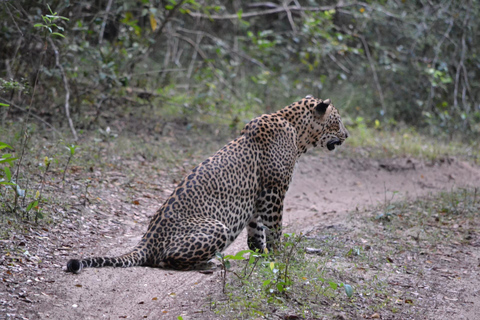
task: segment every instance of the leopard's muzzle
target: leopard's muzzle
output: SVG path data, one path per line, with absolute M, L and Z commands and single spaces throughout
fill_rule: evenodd
M 336 138 L 333 139 L 327 142 L 327 149 L 330 151 L 334 150 L 336 145 L 341 145 L 342 143 L 342 141 L 340 139 Z

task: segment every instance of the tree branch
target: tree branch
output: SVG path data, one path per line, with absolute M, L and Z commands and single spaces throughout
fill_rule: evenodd
M 243 13 L 240 18 L 244 19 L 258 16 L 274 14 L 289 11 L 293 13 L 299 13 L 307 11 L 313 12 L 320 11 L 325 11 L 340 8 L 348 7 L 357 5 L 357 2 L 346 4 L 340 4 L 333 6 L 308 7 L 290 6 L 279 6 L 273 9 L 266 10 L 260 11 Z M 213 15 L 204 14 L 197 12 L 189 12 L 188 14 L 193 17 L 197 18 L 215 20 L 222 20 L 237 19 L 239 18 L 237 14 Z
M 449 24 L 449 25 L 442 38 L 438 43 L 434 50 L 435 54 L 434 59 L 433 59 L 431 64 L 432 68 L 435 68 L 435 65 L 438 59 L 438 55 L 439 55 L 441 47 L 443 43 L 448 36 L 453 26 L 453 19 L 452 19 Z M 427 108 L 430 108 L 434 95 L 435 91 L 435 87 L 432 81 L 430 88 L 430 92 L 428 98 L 427 104 Z
M 177 28 L 176 31 L 179 32 L 183 32 L 193 34 L 201 35 L 211 39 L 216 42 L 214 43 L 224 48 L 234 54 L 264 69 L 268 69 L 263 63 L 251 57 L 244 52 L 240 50 L 236 50 L 232 48 L 225 44 L 225 41 L 206 32 L 202 31 L 196 31 L 183 28 Z
M 70 116 L 70 112 L 69 108 L 70 108 L 69 102 L 70 96 L 70 92 L 67 78 L 63 67 L 60 63 L 59 54 L 58 50 L 53 41 L 50 37 L 49 39 L 48 39 L 54 51 L 55 55 L 56 66 L 59 68 L 63 80 L 65 91 L 66 91 L 65 98 L 65 112 L 68 122 L 69 126 L 71 130 L 75 141 L 77 141 L 78 137 L 76 131 L 74 127 L 73 122 Z
M 365 52 L 369 61 L 370 66 L 373 74 L 375 84 L 379 95 L 380 101 L 382 108 L 382 110 L 385 114 L 386 108 L 384 100 L 383 92 L 382 88 L 378 79 L 377 73 L 374 64 L 374 62 L 371 56 L 368 44 L 363 36 L 357 36 L 361 41 L 365 49 Z
M 373 74 L 373 78 L 379 95 L 382 111 L 385 112 L 386 110 L 384 99 L 383 91 L 378 78 L 373 59 L 372 59 L 368 44 L 363 36 L 364 35 L 359 35 L 348 30 L 344 28 L 340 29 L 347 34 L 348 34 L 361 40 L 363 46 Z
M 99 37 L 99 44 L 102 44 L 103 40 L 104 32 L 107 20 L 109 13 L 113 0 L 109 0 L 106 7 L 104 17 L 102 23 L 100 32 Z
M 23 112 L 30 112 L 30 115 L 34 118 L 38 120 L 43 123 L 49 127 L 55 132 L 59 134 L 62 138 L 63 140 L 63 136 L 62 133 L 58 131 L 58 130 L 45 120 L 43 119 L 39 116 L 35 114 L 30 110 L 28 110 L 19 106 L 8 100 L 1 97 L 0 98 L 4 103 L 11 105 L 10 106 Z

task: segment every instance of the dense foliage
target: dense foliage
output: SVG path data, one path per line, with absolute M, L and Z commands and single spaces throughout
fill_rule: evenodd
M 0 102 L 12 105 L 3 111 L 3 122 L 18 119 L 29 109 L 31 114 L 57 126 L 63 125 L 78 129 L 87 129 L 113 121 L 123 115 L 154 114 L 158 118 L 169 116 L 206 121 L 212 115 L 234 125 L 259 112 L 270 111 L 307 94 L 330 98 L 353 119 L 358 117 L 382 125 L 395 125 L 399 123 L 428 128 L 435 134 L 444 133 L 450 136 L 460 132 L 473 136 L 480 132 L 480 62 L 479 23 L 480 3 L 476 1 L 434 0 L 323 1 L 303 0 L 277 2 L 200 0 L 130 0 L 122 1 L 102 0 L 72 1 L 66 0 L 34 1 L 7 1 L 0 1 Z

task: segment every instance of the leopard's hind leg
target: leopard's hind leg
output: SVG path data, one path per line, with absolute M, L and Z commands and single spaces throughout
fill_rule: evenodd
M 194 220 L 185 220 L 181 221 L 181 229 L 172 235 L 170 243 L 165 248 L 160 260 L 153 263 L 160 267 L 181 270 L 207 269 L 212 265 L 207 262 L 218 252 L 221 252 L 227 247 L 228 243 L 230 229 L 221 222 L 217 220 L 209 218 L 197 218 Z

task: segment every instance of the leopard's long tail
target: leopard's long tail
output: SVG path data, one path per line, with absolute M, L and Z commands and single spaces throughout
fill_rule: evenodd
M 147 260 L 144 254 L 135 250 L 127 254 L 117 257 L 97 257 L 84 259 L 80 260 L 74 259 L 69 260 L 67 264 L 67 271 L 74 273 L 80 273 L 83 268 L 87 268 L 114 267 L 124 267 L 122 268 L 137 266 L 141 266 L 146 264 Z

